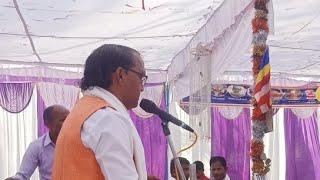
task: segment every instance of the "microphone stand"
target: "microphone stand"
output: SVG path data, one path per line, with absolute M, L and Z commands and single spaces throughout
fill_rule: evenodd
M 163 130 L 163 131 L 166 137 L 168 142 L 173 155 L 175 165 L 178 169 L 179 174 L 180 172 L 181 178 L 182 180 L 186 180 L 186 178 L 181 165 L 174 147 L 173 142 L 171 138 L 170 131 L 168 125 L 169 121 L 168 120 L 162 119 L 161 126 L 162 124 Z M 179 176 L 178 174 L 177 176 Z

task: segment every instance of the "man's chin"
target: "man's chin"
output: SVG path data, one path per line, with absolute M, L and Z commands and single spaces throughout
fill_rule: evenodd
M 217 180 L 222 180 L 224 178 L 221 176 L 214 176 L 214 179 Z
M 138 106 L 139 106 L 140 100 L 139 102 L 139 98 L 135 101 L 134 106 L 134 108 Z
M 138 106 L 138 102 L 134 103 L 136 104 L 132 104 L 129 108 L 128 106 L 128 110 L 130 110 L 136 108 Z

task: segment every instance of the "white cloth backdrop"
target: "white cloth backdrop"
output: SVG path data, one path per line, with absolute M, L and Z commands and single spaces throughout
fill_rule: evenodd
M 0 106 L 0 145 L 1 149 L 0 154 L 0 179 L 4 179 L 15 174 L 18 170 L 24 154 L 27 148 L 31 142 L 37 138 L 37 99 L 36 90 L 35 88 L 30 102 L 27 108 L 23 111 L 17 114 L 10 113 L 4 110 Z M 31 179 L 35 180 L 38 179 L 38 171 L 37 169 Z
M 222 116 L 229 120 L 232 120 L 238 117 L 243 110 L 243 107 L 238 106 L 235 106 L 231 107 L 220 107 L 218 108 L 220 113 L 221 113 Z
M 54 104 L 58 104 L 62 105 L 68 109 L 70 110 L 73 106 L 79 97 L 80 89 L 74 86 L 69 85 L 65 85 L 53 83 L 38 83 L 37 86 L 38 89 L 40 94 L 44 101 L 46 107 L 50 106 Z
M 298 117 L 303 118 L 301 119 L 308 118 L 313 115 L 314 112 L 317 111 L 317 108 L 312 107 L 310 108 L 293 108 L 291 109 L 294 114 Z
M 187 158 L 191 163 L 197 160 L 203 161 L 205 168 L 205 174 L 209 177 L 210 173 L 209 161 L 211 157 L 211 139 L 208 141 L 201 140 L 199 137 L 197 144 L 192 148 L 182 153 L 180 156 Z M 172 137 L 176 150 L 177 151 L 189 145 L 193 142 L 193 137 L 186 131 L 181 128 L 171 124 L 170 128 Z M 236 106 L 231 107 L 219 107 L 219 111 L 226 119 L 232 120 L 239 116 L 243 108 Z M 178 104 L 173 102 L 169 105 L 169 110 L 172 115 L 183 121 L 187 124 L 189 124 L 189 115 L 180 108 Z M 168 151 L 168 165 L 169 179 L 171 178 L 169 166 L 170 166 L 170 161 L 173 157 L 170 148 Z
M 270 172 L 268 174 L 267 179 L 270 180 L 285 180 L 286 166 L 286 158 L 284 130 L 284 109 L 280 108 L 277 113 L 273 116 L 273 132 L 267 133 L 264 138 L 265 148 L 265 152 L 268 158 L 272 159 Z
M 199 138 L 197 144 L 192 148 L 186 151 L 179 155 L 179 156 L 187 158 L 190 162 L 191 163 L 192 163 L 197 160 L 201 160 L 204 164 L 205 168 L 205 173 L 207 176 L 211 173 L 210 172 L 209 162 L 211 154 L 211 146 L 210 141 L 204 141 Z M 178 151 L 192 144 L 194 136 L 189 133 L 185 130 L 180 127 L 170 124 L 169 128 L 170 128 L 172 140 L 176 149 L 174 150 Z M 174 103 L 170 103 L 169 110 L 170 113 L 187 124 L 191 124 L 189 122 L 189 115 L 182 110 L 177 103 L 173 102 Z M 168 174 L 169 180 L 173 180 L 173 178 L 171 178 L 170 171 L 170 160 L 173 158 L 172 153 L 170 148 L 168 146 Z

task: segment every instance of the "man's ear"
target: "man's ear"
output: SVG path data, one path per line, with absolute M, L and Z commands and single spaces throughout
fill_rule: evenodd
M 45 126 L 48 128 L 50 128 L 51 125 L 50 122 L 46 121 L 44 121 Z
M 118 67 L 116 70 L 114 75 L 117 81 L 119 82 L 123 80 L 126 76 L 127 73 L 125 69 L 121 67 Z

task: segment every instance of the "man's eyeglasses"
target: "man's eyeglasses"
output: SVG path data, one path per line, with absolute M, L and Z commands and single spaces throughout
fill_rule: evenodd
M 142 85 L 144 86 L 145 85 L 148 78 L 148 76 L 136 71 L 132 69 L 127 69 L 127 70 L 132 72 L 139 76 L 139 77 L 141 80 Z

